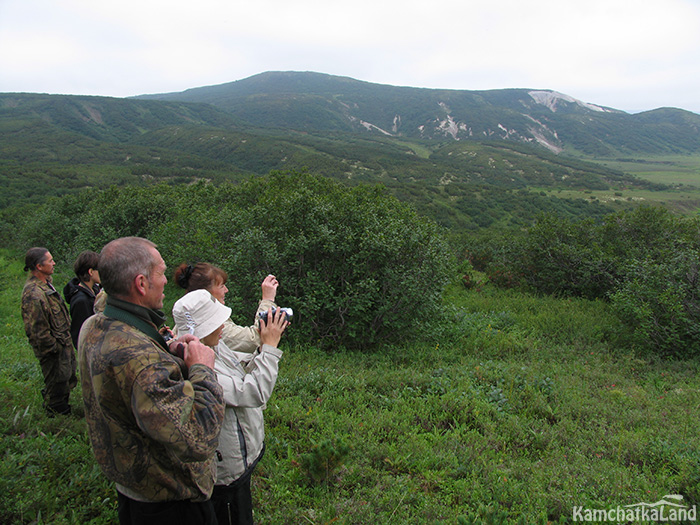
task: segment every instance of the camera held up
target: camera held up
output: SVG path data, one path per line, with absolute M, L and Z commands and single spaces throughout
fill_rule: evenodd
M 285 320 L 290 323 L 293 316 L 293 310 L 290 308 L 280 307 L 282 308 L 276 308 L 272 309 L 273 316 L 279 310 L 285 314 Z M 258 314 L 258 317 L 265 322 L 266 326 L 268 322 L 268 311 L 263 311 Z

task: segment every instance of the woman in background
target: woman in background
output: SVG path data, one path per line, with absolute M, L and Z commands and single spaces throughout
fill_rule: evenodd
M 279 283 L 273 275 L 268 275 L 261 284 L 262 294 L 255 317 L 254 324 L 246 327 L 237 325 L 229 318 L 225 322 L 221 338 L 232 351 L 252 353 L 261 345 L 260 335 L 258 331 L 258 314 L 276 308 L 275 299 Z M 205 289 L 222 304 L 225 304 L 225 295 L 228 291 L 226 284 L 228 276 L 225 271 L 209 263 L 200 262 L 194 265 L 184 263 L 177 267 L 174 274 L 174 279 L 177 284 L 188 292 L 201 289 Z
M 95 313 L 94 309 L 95 297 L 100 291 L 100 279 L 97 267 L 100 255 L 93 251 L 85 251 L 80 253 L 74 264 L 75 277 L 68 282 L 62 290 L 66 301 L 70 306 L 71 325 L 70 330 L 73 343 L 76 349 L 80 330 L 84 321 Z

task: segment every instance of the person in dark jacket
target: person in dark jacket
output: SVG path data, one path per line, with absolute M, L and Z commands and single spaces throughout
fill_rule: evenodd
M 64 286 L 63 293 L 66 301 L 70 306 L 71 325 L 70 330 L 73 343 L 76 348 L 81 327 L 86 319 L 95 313 L 94 308 L 95 297 L 100 292 L 100 279 L 97 267 L 100 255 L 93 251 L 85 251 L 80 253 L 74 264 L 75 277 Z

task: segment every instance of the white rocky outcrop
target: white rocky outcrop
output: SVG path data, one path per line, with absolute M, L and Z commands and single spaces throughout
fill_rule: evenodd
M 568 95 L 553 91 L 540 91 L 535 90 L 527 92 L 536 102 L 549 108 L 552 112 L 556 112 L 556 111 L 560 102 L 573 103 L 590 110 L 598 112 L 614 112 L 612 110 L 599 106 L 581 101 Z

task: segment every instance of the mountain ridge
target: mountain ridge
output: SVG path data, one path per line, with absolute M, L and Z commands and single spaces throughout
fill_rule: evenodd
M 218 85 L 193 88 L 177 93 L 142 95 L 134 99 L 209 103 L 254 126 L 312 132 L 341 131 L 428 140 L 468 140 L 497 139 L 533 143 L 557 153 L 565 151 L 597 156 L 608 156 L 623 153 L 679 153 L 700 151 L 700 115 L 676 108 L 665 108 L 634 114 L 582 101 L 553 90 L 518 88 L 479 91 L 420 88 L 375 84 L 350 78 L 311 72 L 266 72 L 243 79 Z M 663 111 L 664 119 L 649 117 L 659 111 Z

